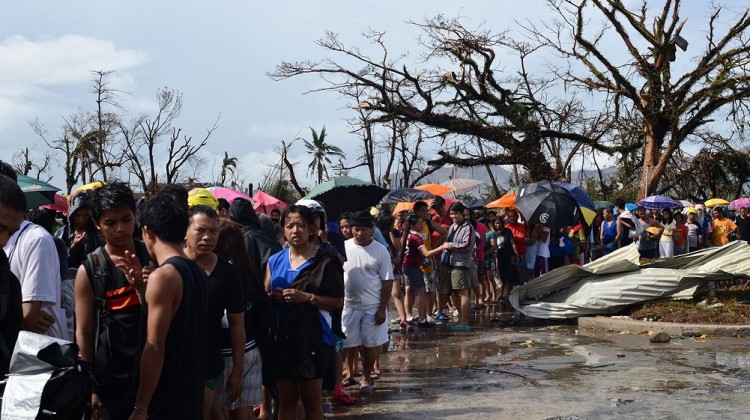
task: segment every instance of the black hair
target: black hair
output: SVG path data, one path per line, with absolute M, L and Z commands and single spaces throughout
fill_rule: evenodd
M 230 204 L 226 199 L 222 198 L 218 198 L 217 200 L 218 202 L 217 206 L 217 210 L 221 210 L 224 209 L 228 210 L 230 208 Z
M 92 191 L 87 198 L 88 207 L 94 220 L 99 220 L 105 211 L 114 211 L 122 209 L 130 209 L 135 215 L 136 209 L 133 193 L 128 184 L 121 182 L 113 182 L 104 185 Z
M 449 212 L 459 212 L 463 213 L 467 208 L 463 203 L 457 201 L 453 203 L 452 203 L 449 208 Z
M 416 201 L 413 207 L 414 212 L 420 211 L 422 207 L 428 207 L 427 203 L 423 201 Z
M 341 213 L 341 214 L 339 218 L 339 222 L 341 220 L 350 220 L 352 215 L 352 213 L 350 212 L 345 212 Z
M 177 184 L 167 184 L 160 189 L 159 194 L 163 194 L 172 196 L 176 201 L 177 205 L 182 205 L 187 208 L 189 195 L 188 190 L 184 186 Z
M 144 203 L 140 209 L 139 220 L 141 226 L 150 230 L 161 240 L 168 243 L 179 244 L 183 242 L 186 234 L 189 222 L 187 212 L 187 204 L 181 205 L 173 195 L 159 193 L 155 196 Z
M 46 230 L 52 235 L 53 223 L 53 219 L 46 210 L 42 209 L 31 209 L 27 211 L 27 212 L 25 217 L 27 221 L 42 227 Z
M 189 208 L 188 211 L 188 218 L 191 218 L 197 214 L 202 214 L 214 220 L 219 221 L 218 214 L 211 207 L 204 205 L 197 205 Z
M 668 208 L 665 208 L 661 211 L 667 213 L 669 217 L 669 219 L 668 223 L 670 223 L 675 220 L 674 219 L 673 215 L 672 210 Z
M 625 200 L 622 198 L 617 198 L 615 201 L 615 207 L 620 209 L 624 209 L 626 204 Z
M 242 232 L 237 224 L 228 219 L 224 218 L 219 221 L 219 233 L 214 251 L 215 254 L 231 263 L 243 280 L 247 291 L 264 291 L 264 287 L 263 280 L 252 263 L 244 241 Z
M 0 160 L 0 175 L 5 175 L 16 183 L 17 183 L 17 174 L 16 172 L 11 165 L 4 161 Z
M 410 215 L 407 219 L 407 223 L 410 227 L 416 225 L 422 218 L 416 215 Z
M 314 226 L 314 218 L 313 213 L 308 207 L 294 204 L 286 207 L 282 213 L 280 219 L 280 223 L 282 227 L 286 224 L 287 217 L 291 214 L 299 214 L 305 223 L 310 227 Z
M 271 209 L 270 213 L 277 212 L 280 214 L 281 212 L 278 208 L 274 208 L 272 209 Z
M 0 175 L 0 205 L 12 210 L 25 213 L 27 205 L 26 198 L 23 192 L 15 180 L 7 176 Z

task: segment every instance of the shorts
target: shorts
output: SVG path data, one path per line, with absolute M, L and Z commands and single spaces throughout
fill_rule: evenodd
M 452 290 L 457 290 L 470 289 L 472 286 L 472 270 L 468 269 L 452 268 L 450 270 L 450 278 Z
M 487 271 L 486 260 L 480 260 L 482 261 L 477 261 L 477 278 L 482 280 L 485 276 Z
M 403 271 L 405 278 L 405 285 L 412 288 L 417 289 L 425 288 L 425 276 L 432 273 L 424 273 L 417 267 L 410 268 L 404 266 Z
M 469 271 L 470 272 L 469 277 L 469 287 L 473 289 L 478 287 L 478 266 L 476 261 L 472 260 L 470 264 Z
M 366 309 L 356 309 L 346 306 L 343 308 L 342 321 L 343 331 L 347 338 L 344 341 L 344 348 L 356 347 L 361 345 L 367 348 L 373 348 L 385 344 L 388 340 L 388 329 L 387 321 L 377 326 L 375 323 L 375 316 L 379 307 L 373 307 Z
M 330 363 L 330 356 L 333 351 L 333 347 L 323 343 L 321 343 L 318 351 L 310 355 L 307 360 L 299 360 L 296 348 L 281 345 L 274 349 L 274 355 L 272 363 L 274 379 L 278 380 L 291 380 L 304 381 L 323 378 L 327 370 Z M 304 371 L 305 377 L 299 372 Z
M 437 285 L 437 293 L 444 295 L 448 295 L 452 293 L 452 289 L 450 269 L 444 266 L 441 266 L 438 272 Z
M 488 271 L 494 274 L 496 271 L 496 260 L 494 257 L 490 257 L 492 258 L 485 259 L 484 264 L 485 262 L 486 271 Z
M 221 409 L 226 408 L 233 410 L 237 408 L 253 406 L 262 402 L 262 363 L 259 349 L 257 347 L 244 352 L 243 390 L 234 402 L 229 403 L 226 398 L 226 383 L 233 366 L 232 361 L 232 357 L 223 357 L 225 367 L 220 379 L 214 398 L 214 404 L 217 404 Z

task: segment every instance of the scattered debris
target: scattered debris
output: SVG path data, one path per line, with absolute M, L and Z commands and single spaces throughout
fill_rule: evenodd
M 649 334 L 649 338 L 650 342 L 655 343 L 667 343 L 670 341 L 671 337 L 668 333 L 664 332 L 653 332 Z
M 624 358 L 625 356 L 625 354 L 623 353 L 618 353 L 615 355 L 619 358 Z

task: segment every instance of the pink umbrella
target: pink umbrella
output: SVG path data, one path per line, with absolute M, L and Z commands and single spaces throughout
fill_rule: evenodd
M 68 210 L 68 201 L 66 197 L 57 193 L 54 197 L 54 204 L 48 204 L 41 206 L 41 208 L 56 211 L 62 213 L 67 214 Z
M 222 198 L 226 199 L 230 203 L 230 205 L 235 198 L 243 198 L 249 201 L 253 202 L 252 198 L 246 194 L 238 191 L 223 187 L 211 187 L 207 189 L 212 192 L 217 199 Z
M 255 213 L 263 213 L 269 215 L 274 208 L 280 211 L 286 207 L 287 207 L 287 204 L 277 198 L 270 195 L 262 191 L 258 190 L 252 198 L 255 202 L 253 209 L 257 212 Z
M 735 200 L 731 203 L 730 203 L 729 207 L 735 209 L 746 208 L 750 208 L 750 198 L 740 198 L 736 200 Z

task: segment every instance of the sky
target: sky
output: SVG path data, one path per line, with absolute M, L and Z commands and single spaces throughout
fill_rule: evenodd
M 81 110 L 94 109 L 90 70 L 116 70 L 110 80 L 113 87 L 124 92 L 118 99 L 128 117 L 155 112 L 157 89 L 167 87 L 183 93 L 184 108 L 175 125 L 194 138 L 201 138 L 219 117 L 218 127 L 202 152 L 208 163 L 202 176 L 203 181 L 217 178 L 223 153 L 237 157 L 246 181 L 260 183 L 269 163 L 279 160 L 273 146 L 298 137 L 310 138 L 309 126 L 319 131 L 325 124 L 329 142 L 344 149 L 348 156 L 357 156 L 357 141 L 345 121 L 354 115 L 344 99 L 333 93 L 302 94 L 322 85 L 315 75 L 274 82 L 266 74 L 282 61 L 317 60 L 328 54 L 314 43 L 328 30 L 338 33 L 344 44 L 368 47 L 361 33 L 371 29 L 386 31 L 386 41 L 394 54 L 405 53 L 414 58 L 422 51 L 415 41 L 419 31 L 407 21 L 420 22 L 441 13 L 450 18 L 459 16 L 467 27 L 480 26 L 499 31 L 517 27 L 514 21 L 541 20 L 551 14 L 542 1 L 409 1 L 358 2 L 338 0 L 321 2 L 299 1 L 270 2 L 173 0 L 112 2 L 88 1 L 28 1 L 6 3 L 0 21 L 0 157 L 9 162 L 14 152 L 28 146 L 39 157 L 47 148 L 29 126 L 29 120 L 38 119 L 51 134 L 59 133 L 64 117 Z M 303 177 L 309 159 L 299 142 L 293 147 L 290 160 L 301 162 L 296 173 Z M 696 15 L 695 22 L 705 22 L 706 9 L 694 10 L 692 1 L 683 12 Z M 62 169 L 52 170 L 52 183 L 64 188 Z M 687 27 L 686 33 L 698 34 L 705 28 Z M 313 185 L 313 177 L 304 177 L 302 184 Z M 744 2 L 729 2 L 739 9 Z

